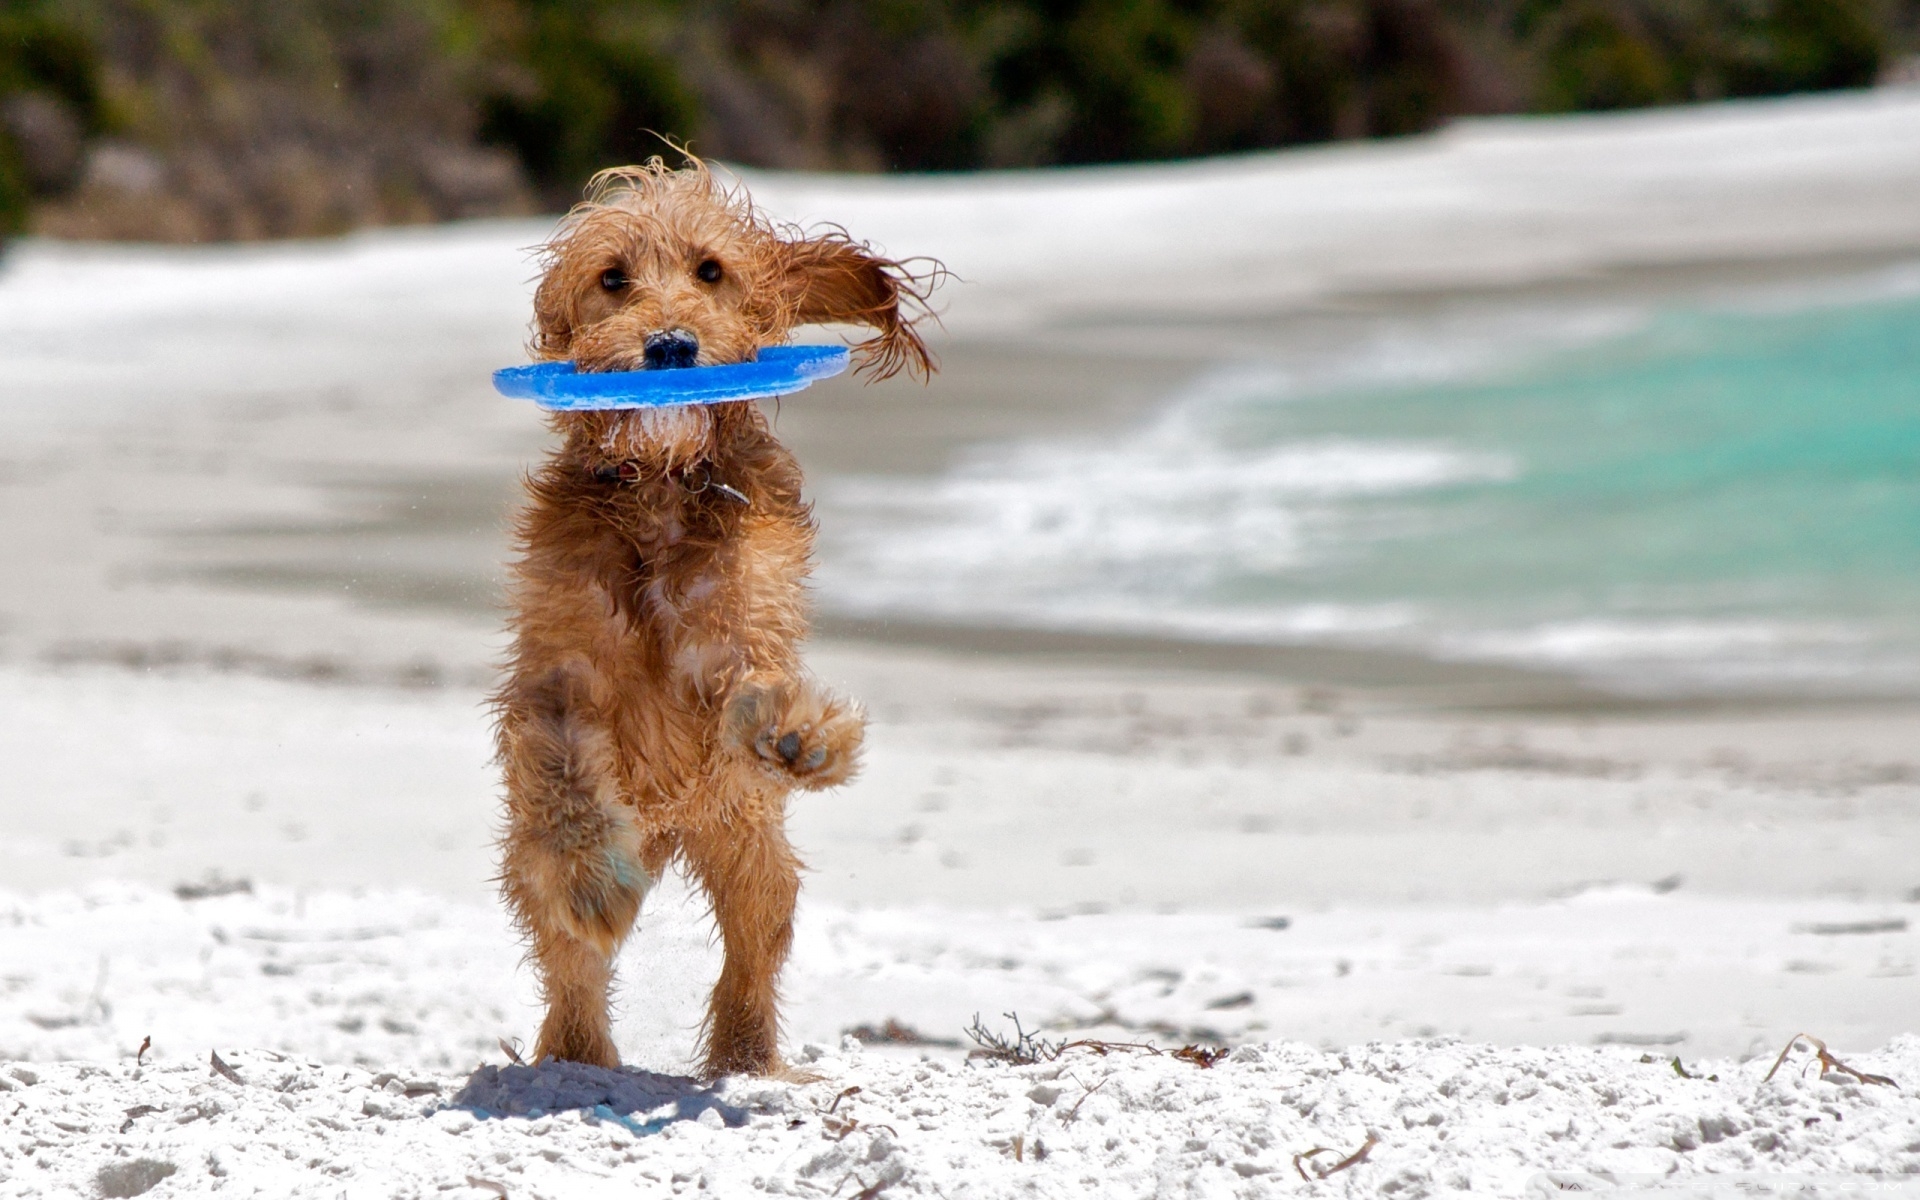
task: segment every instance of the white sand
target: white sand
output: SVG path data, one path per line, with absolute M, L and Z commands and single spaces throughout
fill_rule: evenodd
M 650 918 L 624 973 L 642 982 L 624 1006 L 623 1053 L 654 1072 L 506 1068 L 500 1044 L 532 1016 L 495 914 L 417 894 L 238 895 L 188 902 L 134 888 L 97 886 L 80 893 L 0 902 L 0 951 L 10 965 L 0 1023 L 0 1070 L 0 1173 L 16 1196 L 87 1194 L 93 1180 L 174 1167 L 152 1194 L 404 1195 L 503 1185 L 515 1196 L 683 1193 L 829 1195 L 878 1185 L 900 1195 L 1270 1196 L 1303 1186 L 1291 1155 L 1330 1146 L 1323 1168 L 1376 1136 L 1369 1160 L 1313 1189 L 1319 1194 L 1515 1195 L 1656 1185 L 1691 1195 L 1849 1195 L 1845 1178 L 1902 1195 L 1900 1176 L 1920 1173 L 1920 1105 L 1907 1090 L 1813 1070 L 1804 1050 L 1772 1084 L 1761 1080 L 1792 1029 L 1754 1034 L 1746 1054 L 1704 1057 L 1682 1034 L 1632 1032 L 1633 986 L 1655 980 L 1669 993 L 1704 983 L 1697 1015 L 1720 1022 L 1753 1005 L 1758 963 L 1802 948 L 1851 976 L 1847 990 L 1800 996 L 1829 1023 L 1874 986 L 1866 961 L 1914 963 L 1912 935 L 1783 933 L 1788 917 L 1860 924 L 1863 907 L 1826 902 L 1738 906 L 1623 890 L 1497 918 L 1426 911 L 1430 930 L 1410 940 L 1409 914 L 1310 916 L 1284 931 L 1217 917 L 1096 917 L 1034 922 L 937 911 L 862 913 L 809 904 L 789 985 L 795 1059 L 820 1077 L 812 1084 L 732 1080 L 712 1089 L 675 1076 L 686 1060 L 702 944 L 682 905 Z M 1269 1019 L 1297 1035 L 1336 1012 L 1457 1008 L 1497 1026 L 1529 991 L 1536 1008 L 1583 1014 L 1603 1045 L 1538 1049 L 1419 1039 L 1329 1051 L 1261 1040 Z M 1244 1044 L 1211 1070 L 1142 1051 L 1072 1051 L 1027 1069 L 963 1061 L 955 1048 L 841 1046 L 835 1026 L 897 1017 L 946 1039 L 974 1012 L 1009 1036 L 1013 1025 L 991 1005 L 1017 1009 L 1058 1043 L 1077 1032 L 1170 1049 L 1235 1030 Z M 1920 1043 L 1908 1035 L 1846 1062 L 1909 1083 L 1920 1074 Z M 1594 982 L 1566 988 L 1555 966 Z M 215 1075 L 215 1052 L 241 1082 Z M 144 1067 L 130 1058 L 149 1035 Z
M 1039 670 L 843 652 L 823 658 L 875 704 L 871 765 L 849 789 L 795 800 L 792 835 L 808 862 L 807 925 L 790 990 L 795 1035 L 816 1040 L 893 1016 L 950 1037 L 972 1012 L 1016 1008 L 1048 1021 L 1090 1022 L 1111 1006 L 1124 1028 L 1198 1030 L 1234 1042 L 1280 1035 L 1336 1046 L 1375 1037 L 1444 1034 L 1510 1043 L 1646 1039 L 1698 1053 L 1751 1053 L 1807 1025 L 1853 1050 L 1910 1030 L 1920 932 L 1911 929 L 1920 792 L 1912 713 L 1506 722 L 1300 702 L 1298 692 L 1269 685 L 1083 670 Z M 439 1066 L 535 1023 L 511 982 L 517 956 L 490 900 L 495 789 L 478 693 L 327 686 L 199 673 L 141 675 L 99 669 L 2 674 L 0 868 L 15 887 L 43 889 L 78 928 L 50 923 L 0 960 L 36 966 L 0 1004 L 15 1022 L 81 1007 L 105 955 L 116 990 L 168 975 L 206 949 L 201 917 L 135 897 L 105 917 L 66 897 L 68 889 L 242 878 L 350 911 L 327 927 L 443 927 L 377 945 L 376 976 L 415 952 L 491 981 L 428 975 L 399 1011 L 424 1031 L 451 1028 L 435 991 L 472 1003 L 483 1034 L 378 1045 Z M 624 1045 L 649 1066 L 682 1067 L 714 958 L 704 913 L 676 882 L 654 896 L 630 962 Z M 121 1024 L 39 1038 L 23 1025 L 0 1049 L 39 1058 L 107 1054 L 142 1034 L 203 1040 L 219 1025 L 195 1018 L 167 1036 L 163 1005 Z M 301 1041 L 325 1024 L 315 1017 L 258 1044 L 326 1057 L 353 1041 Z M 89 731 L 128 731 L 109 755 Z
M 1920 798 L 1911 712 L 1528 720 L 1399 712 L 1274 684 L 840 650 L 820 659 L 875 701 L 872 769 L 855 787 L 797 803 L 793 836 L 812 862 L 787 989 L 788 1047 L 837 1046 L 842 1030 L 899 1021 L 937 1040 L 1010 1011 L 1052 1036 L 1242 1047 L 1211 1072 L 1153 1057 L 1070 1055 L 1062 1071 L 961 1066 L 952 1047 L 888 1047 L 829 1056 L 811 1087 L 537 1074 L 512 1094 L 552 1114 L 473 1122 L 467 1075 L 538 1023 L 534 991 L 500 911 L 484 896 L 494 799 L 478 694 L 101 667 L 0 671 L 0 870 L 40 892 L 0 899 L 0 1057 L 28 1065 L 0 1101 L 0 1171 L 21 1195 L 88 1195 L 99 1171 L 175 1169 L 153 1196 L 460 1193 L 469 1176 L 533 1196 L 772 1189 L 941 1195 L 1263 1195 L 1302 1186 L 1290 1155 L 1382 1136 L 1369 1161 L 1312 1188 L 1347 1193 L 1543 1195 L 1541 1178 L 1690 1195 L 1844 1194 L 1915 1166 L 1920 1129 L 1906 1092 L 1807 1079 L 1756 1089 L 1766 1058 L 1803 1028 L 1826 1038 L 1850 1063 L 1907 1079 L 1920 941 L 1906 892 Z M 659 888 L 621 962 L 617 1036 L 626 1062 L 683 1074 L 718 956 L 702 907 L 674 880 Z M 245 876 L 258 892 L 185 902 L 150 885 Z M 863 1132 L 823 1127 L 818 1110 L 851 1085 L 861 1091 Z M 216 1048 L 249 1082 L 236 1086 L 207 1072 Z M 1684 1081 L 1666 1064 L 1673 1055 L 1720 1083 Z M 126 1062 L 151 1037 L 147 1069 Z
M 1693 1062 L 1713 1079 L 1681 1079 L 1665 1061 L 1618 1048 L 1507 1051 L 1438 1041 L 1359 1047 L 1334 1055 L 1299 1046 L 1244 1047 L 1208 1070 L 1165 1057 L 1070 1052 L 1054 1063 L 1019 1068 L 890 1062 L 849 1046 L 802 1056 L 823 1081 L 806 1086 L 733 1080 L 710 1089 L 686 1080 L 566 1067 L 477 1073 L 377 1072 L 255 1052 L 224 1058 L 237 1083 L 197 1063 L 0 1069 L 0 1106 L 20 1145 L 12 1195 L 119 1195 L 161 1176 L 151 1195 L 248 1194 L 279 1196 L 561 1196 L 774 1195 L 1259 1197 L 1284 1195 L 1552 1197 L 1566 1191 L 1625 1196 L 1914 1196 L 1920 1103 L 1899 1089 L 1789 1070 L 1764 1084 L 1765 1063 Z M 1861 1063 L 1871 1072 L 1920 1073 L 1920 1045 L 1910 1037 Z M 1316 1181 L 1306 1172 L 1336 1167 L 1374 1137 L 1365 1160 Z

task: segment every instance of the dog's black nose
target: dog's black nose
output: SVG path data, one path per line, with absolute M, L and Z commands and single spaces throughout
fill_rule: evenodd
M 646 369 L 666 369 L 689 368 L 695 365 L 699 347 L 697 338 L 687 330 L 675 329 L 649 334 L 644 341 L 644 361 Z

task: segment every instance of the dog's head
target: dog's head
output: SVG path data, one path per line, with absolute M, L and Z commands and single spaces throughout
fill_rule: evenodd
M 587 201 L 574 209 L 544 249 L 543 275 L 536 294 L 533 352 L 547 359 L 572 358 L 584 371 L 650 370 L 752 361 L 761 347 L 784 343 L 796 325 L 843 322 L 871 327 L 876 335 L 856 347 L 864 371 L 880 379 L 904 370 L 924 377 L 933 368 L 929 351 L 913 326 L 928 314 L 924 302 L 940 268 L 922 273 L 875 254 L 840 231 L 812 237 L 773 226 L 757 213 L 743 190 L 723 188 L 697 158 L 675 171 L 656 158 L 644 165 L 603 171 L 593 179 Z

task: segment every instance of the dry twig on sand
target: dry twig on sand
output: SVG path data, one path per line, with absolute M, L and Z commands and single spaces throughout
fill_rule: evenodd
M 1141 1042 L 1116 1042 L 1098 1039 L 1079 1039 L 1065 1044 L 1061 1049 L 1086 1049 L 1102 1057 L 1114 1052 L 1134 1052 L 1157 1056 L 1167 1053 L 1154 1044 Z M 1177 1052 L 1174 1057 L 1182 1057 Z
M 1678 1056 L 1673 1056 L 1670 1064 L 1675 1074 L 1682 1078 L 1692 1080 L 1703 1080 L 1711 1082 L 1718 1082 L 1718 1074 L 1702 1076 L 1693 1074 L 1686 1069 Z M 1645 1060 L 1651 1061 L 1650 1055 Z
M 859 1094 L 862 1090 L 858 1085 L 845 1088 L 835 1096 L 831 1104 L 823 1110 L 815 1103 L 815 1110 L 821 1114 L 823 1130 L 823 1135 L 835 1141 L 842 1141 L 853 1132 L 862 1129 L 870 1131 L 886 1130 L 889 1134 L 897 1138 L 899 1133 L 892 1126 L 884 1124 L 866 1124 L 852 1116 L 850 1111 L 844 1116 L 836 1115 L 841 1103 Z
M 124 1134 L 133 1128 L 139 1118 L 163 1110 L 158 1106 L 141 1104 L 125 1110 L 125 1120 L 119 1128 L 119 1133 Z
M 145 1036 L 136 1053 L 136 1066 L 143 1065 L 144 1055 L 151 1049 L 151 1035 Z
M 1061 1118 L 1063 1124 L 1071 1122 L 1077 1118 L 1077 1114 L 1080 1108 L 1091 1095 L 1111 1082 L 1111 1075 L 1093 1086 L 1082 1085 L 1084 1089 L 1083 1094 Z M 1078 1083 L 1079 1079 L 1073 1081 Z
M 244 1081 L 233 1068 L 221 1059 L 216 1050 L 210 1052 L 210 1068 L 216 1073 L 235 1084 L 244 1086 Z
M 857 1174 L 850 1172 L 836 1184 L 835 1193 L 850 1179 L 862 1185 L 861 1191 L 853 1194 L 851 1200 L 875 1200 L 889 1185 L 889 1181 L 883 1179 L 869 1185 Z
M 856 1085 L 847 1087 L 837 1094 L 828 1108 L 824 1110 L 826 1114 L 830 1115 L 836 1112 L 842 1102 L 862 1092 L 861 1086 Z
M 1797 1033 L 1790 1039 L 1762 1081 L 1770 1081 L 1783 1064 L 1790 1052 L 1804 1039 L 1814 1047 L 1816 1058 L 1824 1073 L 1840 1073 L 1866 1084 L 1891 1086 L 1898 1089 L 1899 1085 L 1890 1077 L 1864 1073 L 1840 1061 L 1832 1055 L 1823 1040 L 1805 1033 Z
M 1229 1051 L 1224 1048 L 1201 1046 L 1197 1044 L 1190 1044 L 1172 1052 L 1174 1058 L 1191 1063 L 1203 1069 L 1208 1069 L 1227 1056 Z
M 1002 1015 L 1014 1023 L 1015 1033 L 1012 1038 L 985 1028 L 976 1012 L 971 1025 L 963 1032 L 979 1047 L 968 1055 L 1015 1065 L 1029 1065 L 1056 1060 L 1069 1044 L 1063 1041 L 1051 1041 L 1037 1034 L 1025 1030 L 1017 1014 L 1010 1012 Z
M 1116 1052 L 1140 1053 L 1152 1056 L 1168 1055 L 1204 1068 L 1213 1065 L 1227 1054 L 1227 1050 L 1189 1045 L 1170 1053 L 1149 1042 L 1119 1042 L 1097 1039 L 1050 1040 L 1036 1033 L 1025 1030 L 1016 1013 L 1002 1014 L 1014 1023 L 1016 1033 L 1012 1037 L 984 1028 L 977 1013 L 965 1033 L 979 1048 L 970 1052 L 969 1057 L 1004 1062 L 1017 1066 L 1053 1062 L 1070 1050 L 1086 1050 L 1103 1057 Z
M 1311 1183 L 1315 1177 L 1323 1180 L 1336 1173 L 1346 1170 L 1367 1160 L 1371 1150 L 1380 1140 L 1377 1134 L 1369 1131 L 1365 1140 L 1359 1148 L 1330 1166 L 1323 1168 L 1311 1163 L 1311 1159 L 1320 1154 L 1339 1153 L 1334 1148 L 1316 1147 L 1293 1155 L 1293 1162 L 1302 1179 Z M 1307 1167 L 1312 1167 L 1313 1175 L 1309 1176 Z

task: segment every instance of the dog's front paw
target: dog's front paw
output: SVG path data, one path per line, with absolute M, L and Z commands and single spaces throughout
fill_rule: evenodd
M 827 788 L 847 781 L 855 773 L 864 736 L 864 717 L 857 706 L 807 683 L 785 683 L 769 686 L 751 686 L 738 693 L 729 707 L 729 727 L 735 744 L 767 766 L 807 789 Z

